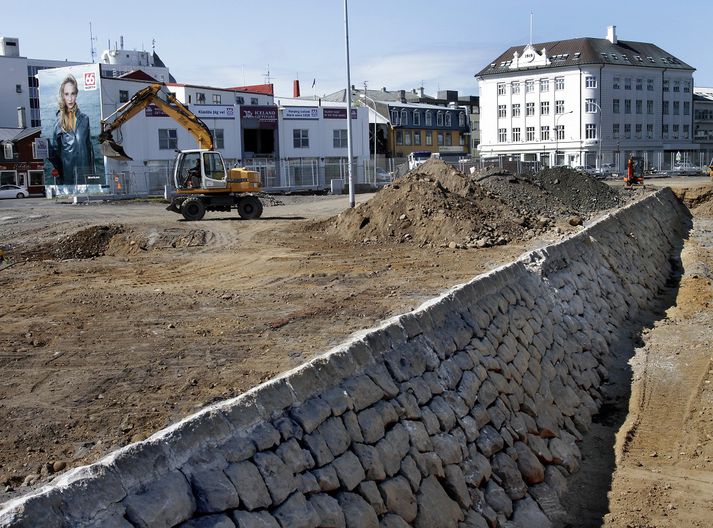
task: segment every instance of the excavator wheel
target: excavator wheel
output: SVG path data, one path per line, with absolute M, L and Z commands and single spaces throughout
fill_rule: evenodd
M 259 218 L 262 214 L 263 210 L 263 205 L 259 198 L 252 196 L 246 196 L 239 199 L 237 207 L 240 217 L 247 220 Z
M 192 221 L 199 221 L 204 217 L 206 209 L 204 203 L 198 198 L 189 198 L 182 203 L 180 211 L 185 220 Z

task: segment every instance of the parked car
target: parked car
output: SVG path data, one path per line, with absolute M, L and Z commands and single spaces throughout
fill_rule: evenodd
M 7 184 L 0 186 L 0 198 L 25 198 L 29 196 L 28 190 L 24 187 L 13 185 Z
M 590 165 L 584 165 L 582 166 L 576 166 L 575 165 L 574 170 L 588 174 L 592 175 L 596 173 L 596 168 Z
M 703 170 L 699 167 L 694 165 L 689 162 L 682 162 L 677 164 L 669 171 L 668 170 L 668 175 L 675 176 L 698 175 L 702 174 Z
M 596 175 L 601 178 L 605 178 L 610 176 L 618 171 L 614 163 L 608 163 L 606 164 L 602 164 L 595 172 Z
M 392 174 L 383 168 L 377 167 L 376 172 L 376 180 L 379 181 L 384 181 L 388 182 L 392 181 Z

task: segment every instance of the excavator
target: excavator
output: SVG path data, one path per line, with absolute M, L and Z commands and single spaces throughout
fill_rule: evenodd
M 263 211 L 263 205 L 256 193 L 262 192 L 259 173 L 245 168 L 226 168 L 222 155 L 214 149 L 213 137 L 207 125 L 184 105 L 160 83 L 154 83 L 139 91 L 128 101 L 101 122 L 101 132 L 98 139 L 104 156 L 118 160 L 131 160 L 122 147 L 113 137 L 113 132 L 149 105 L 154 105 L 185 128 L 196 140 L 199 149 L 178 151 L 174 165 L 174 183 L 176 191 L 167 210 L 181 214 L 186 220 L 195 221 L 201 220 L 207 211 L 229 211 L 235 208 L 242 219 L 255 219 L 260 217 Z

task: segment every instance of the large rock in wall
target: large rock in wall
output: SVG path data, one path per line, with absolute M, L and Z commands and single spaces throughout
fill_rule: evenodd
M 514 263 L 492 271 L 368 332 L 303 366 L 238 397 L 206 409 L 140 443 L 127 446 L 93 465 L 70 472 L 36 493 L 2 505 L 0 527 L 185 527 L 198 528 L 429 527 L 546 527 L 562 513 L 558 498 L 566 488 L 567 476 L 578 469 L 582 459 L 577 445 L 599 407 L 608 354 L 622 322 L 651 305 L 671 273 L 669 260 L 680 241 L 685 212 L 667 189 L 605 218 L 566 241 L 529 253 Z

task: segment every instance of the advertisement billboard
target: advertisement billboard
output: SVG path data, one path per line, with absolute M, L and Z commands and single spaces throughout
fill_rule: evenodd
M 42 137 L 47 139 L 48 149 L 44 165 L 45 181 L 53 194 L 71 194 L 89 192 L 101 192 L 106 186 L 104 164 L 97 137 L 100 131 L 101 112 L 100 73 L 98 64 L 84 65 L 42 70 L 38 72 L 39 86 L 40 114 L 42 125 Z

